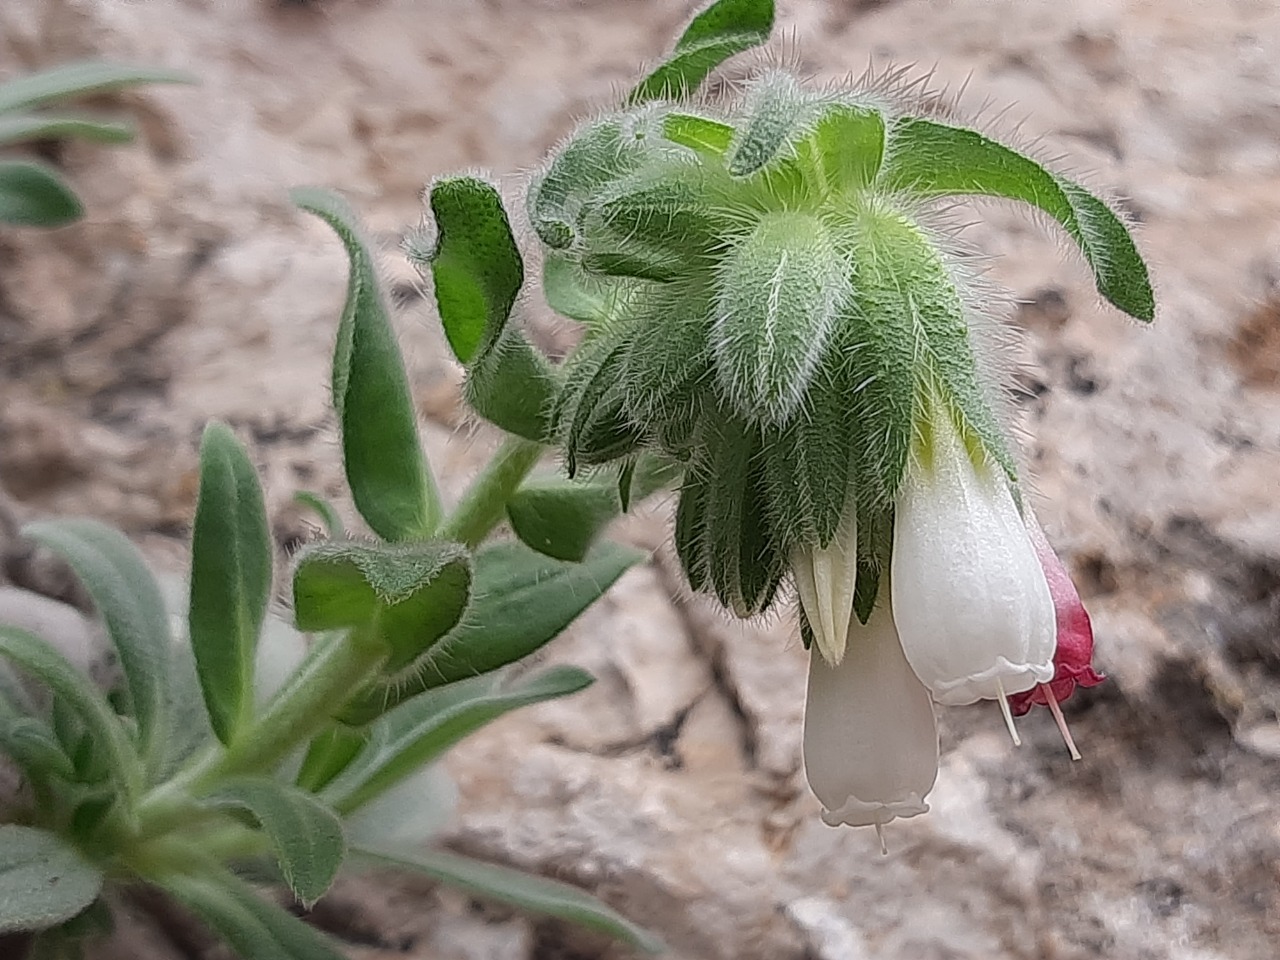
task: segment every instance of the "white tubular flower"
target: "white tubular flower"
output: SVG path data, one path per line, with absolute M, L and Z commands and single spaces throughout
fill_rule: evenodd
M 893 615 L 908 662 L 939 703 L 958 706 L 982 699 L 999 699 L 1007 714 L 1006 694 L 1025 691 L 1052 678 L 1056 622 L 1053 602 L 1043 571 L 1005 479 L 990 461 L 976 464 L 948 413 L 941 411 L 932 419 L 933 436 L 926 462 L 912 462 L 897 501 L 891 569 Z
M 822 818 L 829 825 L 876 826 L 877 831 L 896 818 L 909 818 L 929 811 L 925 798 L 935 784 L 939 759 L 938 733 L 929 693 L 910 668 L 904 656 L 887 603 L 876 607 L 866 627 L 854 621 L 850 626 L 844 657 L 834 668 L 821 655 L 811 655 L 803 744 L 806 774 L 811 788 L 825 808 Z
M 852 511 L 842 520 L 836 535 L 826 548 L 796 548 L 792 554 L 792 568 L 797 590 L 819 652 L 831 666 L 839 665 L 844 655 L 855 594 L 857 566 L 857 534 L 855 517 Z

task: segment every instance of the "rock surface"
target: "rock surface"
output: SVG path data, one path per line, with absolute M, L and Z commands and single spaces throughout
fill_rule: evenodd
M 463 795 L 450 846 L 582 884 L 664 936 L 677 958 L 932 960 L 938 958 L 1270 960 L 1280 939 L 1280 507 L 1280 11 L 1267 0 L 1116 2 L 1112 0 L 780 0 L 789 58 L 823 79 L 893 63 L 933 65 L 933 84 L 968 87 L 967 107 L 1014 105 L 995 127 L 1043 137 L 1044 148 L 1124 196 L 1154 270 L 1163 311 L 1150 331 L 1105 310 L 1059 238 L 1014 210 L 987 204 L 968 236 L 1019 301 L 1011 325 L 1024 333 L 1016 399 L 1040 516 L 1083 587 L 1109 683 L 1078 695 L 1067 710 L 1086 760 L 1070 764 L 1047 715 L 1028 718 L 1020 752 L 1006 744 L 994 710 L 948 710 L 933 814 L 890 830 L 891 857 L 881 858 L 872 835 L 823 827 L 798 771 L 805 659 L 789 622 L 736 625 L 684 594 L 663 557 L 632 573 L 545 656 L 588 666 L 601 681 L 581 697 L 504 718 L 449 758 Z M 632 79 L 639 60 L 660 56 L 695 5 L 683 0 L 489 0 L 343 0 L 152 3 L 10 0 L 0 10 L 0 76 L 89 54 L 192 68 L 203 85 L 128 94 L 144 136 L 127 149 L 60 147 L 56 156 L 89 205 L 85 223 L 53 234 L 0 234 L 0 549 L 8 579 L 76 600 L 64 577 L 15 539 L 7 513 L 85 513 L 123 526 L 163 564 L 178 565 L 192 505 L 196 440 L 206 417 L 225 418 L 253 445 L 282 547 L 310 534 L 286 503 L 296 488 L 340 491 L 324 382 L 346 265 L 328 232 L 288 207 L 287 188 L 312 182 L 344 189 L 384 248 L 430 457 L 454 494 L 494 440 L 456 412 L 457 381 L 426 303 L 393 247 L 419 214 L 416 192 L 435 175 L 461 168 L 527 170 L 573 121 Z M 566 927 L 473 908 L 453 895 L 395 881 L 347 881 L 314 919 L 349 941 L 352 957 L 497 958 L 622 957 L 623 951 Z M 208 948 L 139 919 L 99 956 L 201 956 Z M 662 507 L 625 523 L 621 535 L 652 546 L 666 541 Z

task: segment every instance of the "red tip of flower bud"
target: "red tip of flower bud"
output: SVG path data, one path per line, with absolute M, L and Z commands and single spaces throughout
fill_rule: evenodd
M 1092 687 L 1106 679 L 1092 667 L 1093 635 L 1090 619 L 1067 570 L 1050 545 L 1034 517 L 1028 517 L 1028 527 L 1054 603 L 1056 618 L 1056 646 L 1053 661 L 1056 673 L 1048 684 L 1039 684 L 1030 690 L 1009 696 L 1010 711 L 1016 716 L 1025 715 L 1033 705 L 1049 706 L 1048 693 L 1058 702 L 1067 699 L 1077 687 Z

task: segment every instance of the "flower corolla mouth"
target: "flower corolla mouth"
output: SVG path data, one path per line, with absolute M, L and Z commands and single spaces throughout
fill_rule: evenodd
M 811 656 L 803 742 L 805 770 L 811 789 L 824 806 L 823 821 L 830 825 L 875 826 L 878 834 L 891 821 L 913 817 L 928 812 L 927 796 L 936 781 L 939 758 L 938 732 L 931 698 L 905 659 L 887 602 L 879 604 L 864 627 L 855 620 L 849 626 L 844 658 L 834 667 L 816 650 Z

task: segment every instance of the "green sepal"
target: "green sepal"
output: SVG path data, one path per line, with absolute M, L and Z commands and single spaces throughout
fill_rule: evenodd
M 1038 208 L 1059 222 L 1079 247 L 1094 274 L 1099 293 L 1119 309 L 1141 321 L 1154 319 L 1155 303 L 1147 269 L 1123 221 L 1108 206 L 1071 180 L 1055 175 L 1034 160 L 973 130 L 950 126 L 930 119 L 903 117 L 890 127 L 888 157 L 877 182 L 890 189 L 901 190 L 920 197 L 974 194 L 1018 200 Z
M 416 413 L 403 361 L 395 336 L 380 281 L 356 216 L 339 196 L 324 190 L 298 189 L 291 193 L 294 204 L 324 220 L 341 239 L 349 260 L 348 290 L 335 345 L 332 374 L 332 398 L 340 423 L 344 468 L 355 505 L 369 526 L 382 538 L 394 541 L 420 539 L 430 536 L 443 516 L 440 498 L 418 437 Z
M 846 262 L 820 220 L 809 215 L 783 213 L 763 217 L 752 233 L 727 252 L 717 274 L 717 292 L 711 336 L 713 355 L 721 393 L 742 416 L 757 424 L 784 426 L 802 405 L 811 375 L 823 356 L 846 292 Z
M 366 731 L 342 725 L 337 725 L 315 736 L 309 745 L 295 782 L 298 787 L 309 792 L 318 793 L 344 770 L 364 746 L 368 739 Z
M 735 138 L 726 158 L 726 168 L 732 177 L 745 178 L 762 170 L 777 160 L 789 159 L 795 155 L 790 148 L 811 128 L 815 110 L 815 98 L 801 87 L 792 76 L 781 71 L 775 71 L 754 83 L 747 96 L 744 119 L 737 126 Z
M 507 503 L 507 516 L 513 531 L 525 544 L 553 558 L 574 562 L 580 561 L 608 524 L 618 515 L 620 508 L 616 485 L 611 482 L 571 481 L 558 478 L 535 478 L 525 483 Z
M 627 101 L 633 104 L 662 99 L 682 100 L 694 93 L 710 73 L 731 57 L 767 43 L 774 24 L 774 0 L 718 0 L 693 19 L 677 42 L 673 51 L 666 61 L 643 80 L 631 92 Z
M 879 173 L 884 159 L 886 143 L 886 125 L 884 116 L 880 111 L 864 105 L 841 103 L 823 104 L 802 146 L 820 178 L 820 189 L 836 193 L 859 189 L 870 185 Z

